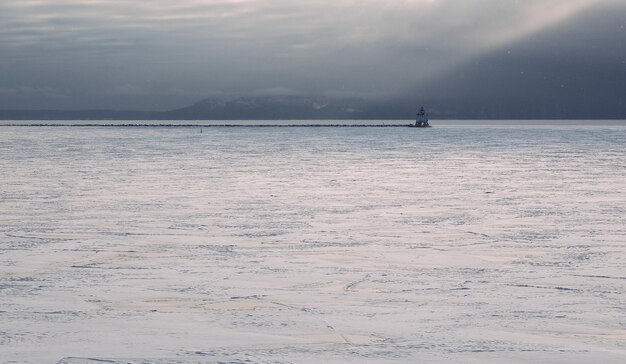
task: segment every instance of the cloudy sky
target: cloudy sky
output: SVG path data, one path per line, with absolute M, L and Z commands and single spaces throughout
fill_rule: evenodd
M 525 44 L 527 53 L 533 53 L 532 60 L 521 65 L 529 72 L 544 66 L 539 60 L 544 52 L 553 64 L 581 55 L 586 60 L 589 73 L 606 68 L 608 63 L 623 77 L 626 64 L 625 53 L 615 51 L 621 41 L 625 49 L 626 0 L 328 0 L 296 1 L 290 0 L 1 0 L 0 8 L 0 109 L 101 108 L 163 110 L 183 106 L 207 97 L 249 95 L 293 94 L 362 97 L 376 99 L 392 99 L 410 93 L 423 94 L 430 85 L 450 80 L 450 76 L 476 66 L 477 62 L 497 62 L 493 56 Z M 542 34 L 560 34 L 555 29 L 569 29 L 564 35 L 569 50 L 560 55 L 550 51 L 561 39 L 541 43 Z M 584 56 L 590 48 L 589 39 L 593 39 L 597 61 Z M 490 67 L 481 67 L 475 73 L 487 78 Z M 602 19 L 608 14 L 620 14 L 606 23 Z M 502 72 L 496 64 L 494 72 Z

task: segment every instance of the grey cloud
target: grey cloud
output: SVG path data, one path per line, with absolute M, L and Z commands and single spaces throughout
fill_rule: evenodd
M 214 46 L 222 42 L 231 47 L 243 46 L 250 47 L 252 43 L 272 44 L 279 48 L 281 54 L 314 53 L 312 49 L 325 54 L 337 48 L 353 46 L 357 47 L 392 42 L 403 44 L 431 44 L 440 47 L 446 43 L 455 48 L 465 44 L 465 48 L 484 46 L 484 40 L 496 34 L 520 34 L 532 27 L 537 12 L 550 13 L 555 6 L 537 7 L 538 0 L 526 0 L 523 5 L 515 1 L 472 0 L 463 2 L 447 0 L 431 2 L 422 0 L 395 2 L 385 5 L 375 1 L 336 1 L 324 0 L 304 4 L 286 0 L 258 1 L 149 1 L 88 1 L 82 0 L 26 1 L 9 0 L 0 5 L 4 17 L 1 28 L 3 43 L 20 34 L 38 35 L 42 43 L 83 44 L 90 41 L 106 47 L 112 39 L 123 40 L 136 46 L 173 46 L 191 43 Z M 592 0 L 552 0 L 548 2 L 573 11 L 596 2 Z
M 26 85 L 47 88 L 66 89 L 71 98 L 63 107 L 95 106 L 154 107 L 163 108 L 193 101 L 204 95 L 249 95 L 264 91 L 305 94 L 390 96 L 412 87 L 420 87 L 483 54 L 562 22 L 579 13 L 618 0 L 434 0 L 409 0 L 384 3 L 372 0 L 322 0 L 304 3 L 284 0 L 253 1 L 199 0 L 159 0 L 147 1 L 113 0 L 4 0 L 0 4 L 0 73 L 9 75 L 0 81 L 0 87 L 11 89 Z M 35 106 L 50 103 L 35 96 L 20 103 Z M 0 108 L 11 106 L 19 97 L 15 94 L 0 101 Z M 121 100 L 122 90 L 130 97 Z
M 63 98 L 68 97 L 66 93 L 60 90 L 52 88 L 46 87 L 40 87 L 18 86 L 20 87 L 6 88 L 0 88 L 0 96 L 12 96 L 21 95 L 30 97 L 39 95 L 42 96 L 56 98 Z

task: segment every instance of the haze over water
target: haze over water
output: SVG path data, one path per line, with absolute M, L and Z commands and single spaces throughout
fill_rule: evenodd
M 151 127 L 2 127 L 0 136 L 0 358 L 9 362 L 89 363 L 88 357 L 133 364 L 150 357 L 154 363 L 264 362 L 489 363 L 509 362 L 622 363 L 626 355 L 625 304 L 626 272 L 626 128 L 565 126 L 543 127 L 437 127 L 426 130 L 403 128 L 243 128 Z

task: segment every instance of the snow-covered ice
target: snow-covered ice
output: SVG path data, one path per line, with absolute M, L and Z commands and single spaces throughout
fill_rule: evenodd
M 622 363 L 626 361 L 626 127 L 444 127 L 425 130 L 405 128 L 204 128 L 202 135 L 196 127 L 16 127 L 0 126 L 0 363 L 90 363 L 105 359 L 113 363 L 198 363 L 229 362 L 490 363 L 511 362 L 576 363 Z

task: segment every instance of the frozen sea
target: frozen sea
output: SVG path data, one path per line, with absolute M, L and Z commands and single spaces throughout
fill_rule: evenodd
M 379 127 L 356 128 L 262 127 L 178 127 L 62 126 L 0 126 L 0 363 L 347 363 L 626 363 L 626 126 L 587 127 L 583 126 L 449 126 L 426 129 Z

